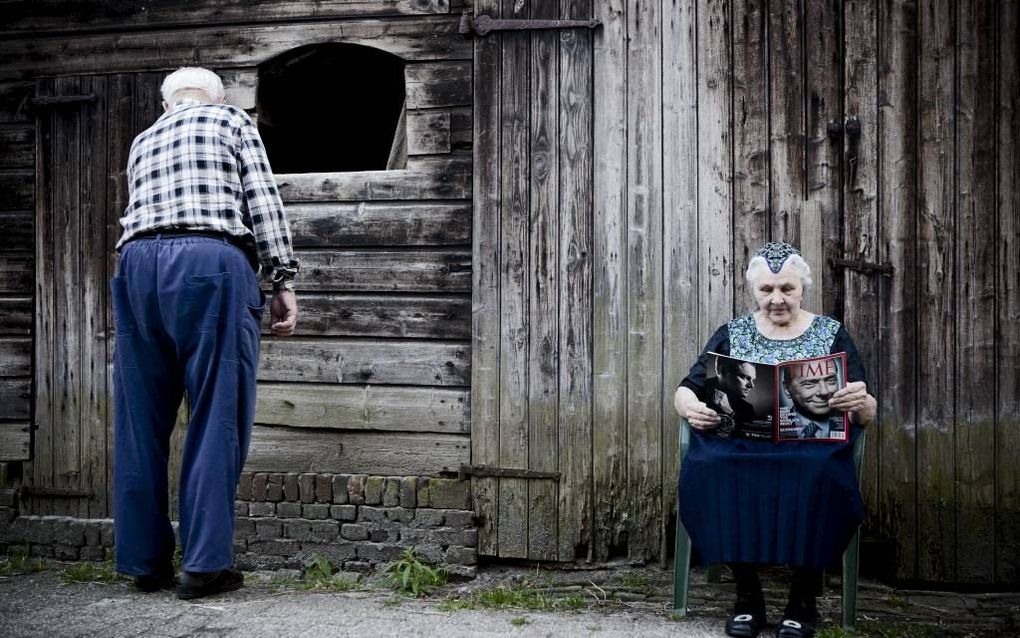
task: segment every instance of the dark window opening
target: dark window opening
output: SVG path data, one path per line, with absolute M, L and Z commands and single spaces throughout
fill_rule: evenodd
M 258 126 L 274 173 L 335 172 L 400 169 L 406 166 L 404 61 L 397 56 L 374 48 L 348 44 L 327 44 L 299 48 L 267 61 L 259 68 L 257 98 Z

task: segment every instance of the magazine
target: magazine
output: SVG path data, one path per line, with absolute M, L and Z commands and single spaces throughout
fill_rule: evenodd
M 708 432 L 720 437 L 778 441 L 846 441 L 849 437 L 849 420 L 847 414 L 828 407 L 828 399 L 846 384 L 846 354 L 840 353 L 817 358 L 789 361 L 774 365 L 748 361 L 710 352 L 706 372 L 706 404 L 721 416 L 721 425 Z

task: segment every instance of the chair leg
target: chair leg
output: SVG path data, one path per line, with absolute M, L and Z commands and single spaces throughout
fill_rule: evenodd
M 844 553 L 843 562 L 842 597 L 842 625 L 845 630 L 852 632 L 855 628 L 857 599 L 860 538 L 860 530 L 858 529 Z
M 674 578 L 673 611 L 674 615 L 681 618 L 687 616 L 688 602 L 689 573 L 691 556 L 691 544 L 689 535 L 681 522 L 677 514 L 674 562 Z

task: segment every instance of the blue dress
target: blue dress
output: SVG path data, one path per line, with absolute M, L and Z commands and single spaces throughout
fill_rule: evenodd
M 724 439 L 692 429 L 690 444 L 679 475 L 680 515 L 699 557 L 706 563 L 731 563 L 782 564 L 819 569 L 836 565 L 863 516 L 863 505 L 856 478 L 851 442 L 830 442 L 799 444 L 743 439 Z M 719 327 L 681 385 L 690 389 L 705 401 L 707 353 L 713 352 L 769 364 L 842 352 L 847 354 L 847 381 L 866 381 L 859 354 L 846 329 L 833 318 L 817 316 L 803 335 L 790 340 L 771 340 L 760 333 L 752 315 L 745 315 Z M 852 437 L 858 435 L 858 427 L 853 426 Z

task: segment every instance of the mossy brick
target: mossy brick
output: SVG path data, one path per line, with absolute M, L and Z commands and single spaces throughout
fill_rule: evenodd
M 417 477 L 416 482 L 416 506 L 420 508 L 425 507 L 431 507 L 431 504 L 429 496 L 429 479 L 426 477 Z
M 261 502 L 266 501 L 266 495 L 268 480 L 268 473 L 254 473 L 252 481 L 251 501 Z
M 417 477 L 411 476 L 401 478 L 399 505 L 404 508 L 415 508 L 417 505 Z
M 289 563 L 290 559 L 286 557 L 264 554 L 253 551 L 249 544 L 248 551 L 242 554 L 235 554 L 235 564 L 237 568 L 245 571 L 266 570 L 276 570 L 285 568 Z
M 80 548 L 80 559 L 95 562 L 101 562 L 105 560 L 105 552 L 104 548 L 95 546 L 88 546 Z
M 249 516 L 256 517 L 270 517 L 275 516 L 277 504 L 269 502 L 253 502 L 249 504 Z
M 451 545 L 447 549 L 445 555 L 445 562 L 449 564 L 469 565 L 473 565 L 477 563 L 477 553 L 476 548 Z
M 308 564 L 315 554 L 325 557 L 335 569 L 339 569 L 347 561 L 356 558 L 356 551 L 354 545 L 344 541 L 334 540 L 327 543 L 307 542 L 302 542 L 300 551 L 296 556 L 301 559 L 303 564 Z
M 314 503 L 312 504 L 306 504 L 302 505 L 302 516 L 307 519 L 317 520 L 328 519 L 330 515 L 330 505 L 323 503 Z
M 368 561 L 354 560 L 349 560 L 344 563 L 344 570 L 352 572 L 366 574 L 374 571 L 374 564 Z
M 299 477 L 298 473 L 293 472 L 284 474 L 284 497 L 286 501 L 293 502 L 298 502 L 300 498 Z
M 252 499 L 252 484 L 254 473 L 250 472 L 242 472 L 240 476 L 236 496 L 238 500 L 248 501 Z
M 385 477 L 377 476 L 369 476 L 365 483 L 365 503 L 368 505 L 380 505 L 382 502 L 382 498 L 385 485 Z
M 348 486 L 348 499 L 350 504 L 361 505 L 365 503 L 364 493 L 367 476 L 363 475 L 353 475 L 349 477 Z
M 475 578 L 477 574 L 477 566 L 473 565 L 458 565 L 448 564 L 445 568 L 448 577 L 453 580 L 470 580 Z
M 358 521 L 377 522 L 375 523 L 386 521 L 385 509 L 365 505 L 365 506 L 358 506 Z
M 301 541 L 307 541 L 311 540 L 311 532 L 308 521 L 302 520 L 297 520 L 293 521 L 288 521 L 284 523 L 283 532 L 283 536 L 289 539 Z
M 443 564 L 445 555 L 443 548 L 439 545 L 426 543 L 414 545 L 415 552 L 426 562 L 432 564 Z
M 26 542 L 30 540 L 32 525 L 29 517 L 22 516 L 13 520 L 5 529 L 2 538 L 3 542 L 14 543 Z
M 268 540 L 282 537 L 282 523 L 274 519 L 259 519 L 255 521 L 256 530 L 254 537 L 261 540 Z
M 414 514 L 414 510 L 400 507 L 389 507 L 384 509 L 384 512 L 387 520 L 400 523 L 409 523 L 413 520 Z
M 99 548 L 101 545 L 101 525 L 100 521 L 94 520 L 90 520 L 86 522 L 85 531 L 85 546 Z
M 400 491 L 402 479 L 399 477 L 387 477 L 385 480 L 385 485 L 382 498 L 382 504 L 386 507 L 394 507 L 400 504 Z
M 308 523 L 310 534 L 309 540 L 314 542 L 327 543 L 337 539 L 340 535 L 340 524 L 334 521 L 323 520 L 321 521 L 312 521 Z
M 303 503 L 311 503 L 315 502 L 315 486 L 316 474 L 307 473 L 299 475 L 299 491 L 300 501 Z
M 354 523 L 346 523 L 341 526 L 340 531 L 340 536 L 345 539 L 355 541 L 367 540 L 369 537 L 369 532 L 368 527 L 362 524 Z
M 246 538 L 255 534 L 256 526 L 255 521 L 249 518 L 240 517 L 235 520 L 235 538 L 243 537 Z
M 283 491 L 284 475 L 280 473 L 270 473 L 267 480 L 266 496 L 266 500 L 277 503 L 283 500 Z
M 302 503 L 286 501 L 284 502 L 278 503 L 276 508 L 277 512 L 276 515 L 281 518 L 300 518 L 302 515 Z
M 346 522 L 356 521 L 357 515 L 357 506 L 346 504 L 340 505 L 332 505 L 330 508 L 330 517 L 336 520 Z
M 235 509 L 234 512 L 235 516 L 247 516 L 249 512 L 249 502 L 247 501 L 236 500 L 234 504 Z
M 264 554 L 289 557 L 295 556 L 300 551 L 301 547 L 300 542 L 290 539 L 276 539 L 272 540 L 253 540 L 248 543 L 248 551 L 258 554 Z
M 417 527 L 428 528 L 434 528 L 443 526 L 444 522 L 444 514 L 443 510 L 438 510 L 427 508 L 418 508 L 415 513 L 411 524 Z
M 356 552 L 359 559 L 377 563 L 394 560 L 399 557 L 405 548 L 397 544 L 383 543 L 375 543 L 367 542 L 356 545 Z
M 30 532 L 31 536 L 29 540 L 34 544 L 49 545 L 53 543 L 55 529 L 61 517 L 51 516 L 41 516 L 39 517 L 31 517 Z
M 56 525 L 54 532 L 54 542 L 58 544 L 79 547 L 79 548 L 85 544 L 85 522 L 79 519 L 65 519 Z
M 348 483 L 350 478 L 349 475 L 334 475 L 332 479 L 332 502 L 337 505 L 347 504 L 349 500 L 348 493 Z
M 318 503 L 332 503 L 332 489 L 333 475 L 329 474 L 320 474 L 316 475 L 315 486 L 315 501 Z
M 464 528 L 474 527 L 474 512 L 466 510 L 444 510 L 444 515 L 445 527 Z
M 112 519 L 106 519 L 101 522 L 101 529 L 100 527 L 101 538 L 100 542 L 103 547 L 109 548 L 114 546 L 114 525 Z
M 384 529 L 378 528 L 369 531 L 369 540 L 373 542 L 385 542 L 390 539 L 390 532 Z M 394 534 L 394 539 L 395 541 L 398 535 Z
M 80 546 L 60 544 L 53 545 L 53 557 L 59 560 L 75 561 L 80 559 Z
M 469 482 L 457 479 L 431 478 L 429 482 L 429 499 L 431 507 L 442 509 L 471 509 Z

